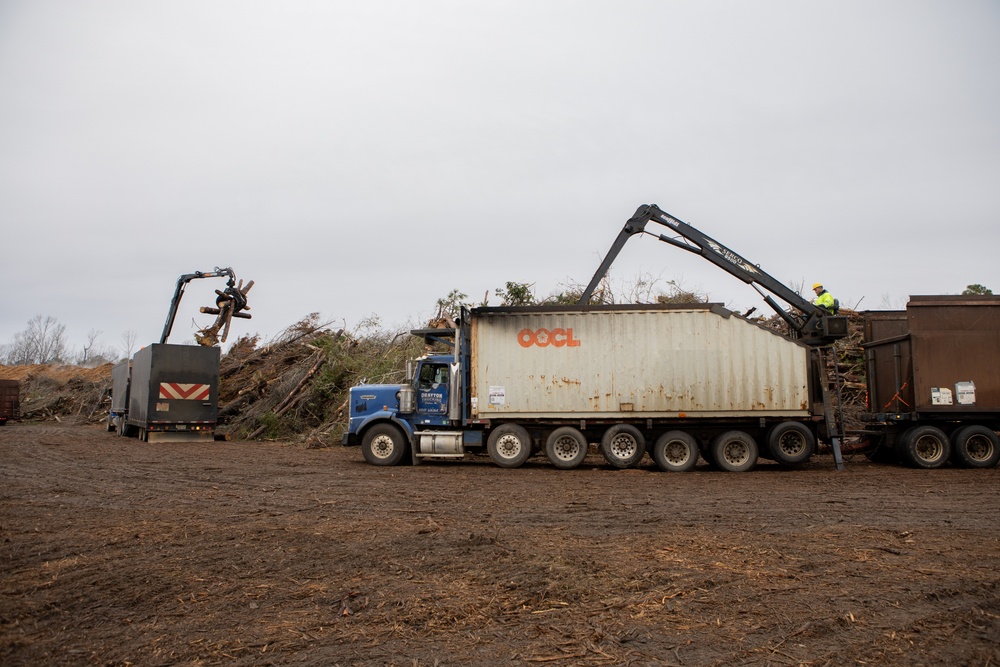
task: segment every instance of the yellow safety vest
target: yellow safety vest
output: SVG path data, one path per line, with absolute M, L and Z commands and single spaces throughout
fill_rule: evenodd
M 834 311 L 834 298 L 829 292 L 824 290 L 813 302 L 813 304 L 828 311 L 832 315 Z

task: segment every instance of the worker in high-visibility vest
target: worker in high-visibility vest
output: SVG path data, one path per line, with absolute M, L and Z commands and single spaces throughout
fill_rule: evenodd
M 825 310 L 831 315 L 836 313 L 836 301 L 832 295 L 825 289 L 821 283 L 816 283 L 812 286 L 816 296 L 812 303 L 817 306 Z

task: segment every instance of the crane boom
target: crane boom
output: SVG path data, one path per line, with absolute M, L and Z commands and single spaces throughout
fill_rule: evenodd
M 233 316 L 247 319 L 251 317 L 249 313 L 241 312 L 248 309 L 246 294 L 253 285 L 253 280 L 244 287 L 242 281 L 237 286 L 236 275 L 231 267 L 222 268 L 216 267 L 211 272 L 196 271 L 192 273 L 181 275 L 178 279 L 165 324 L 160 340 L 161 344 L 166 343 L 173 327 L 180 302 L 189 282 L 196 279 L 219 277 L 228 277 L 226 290 L 215 290 L 219 297 L 216 304 L 221 308 L 202 308 L 201 311 L 219 315 L 217 323 L 203 332 L 203 336 L 198 339 L 202 345 L 213 345 L 217 343 L 217 335 L 219 328 L 224 328 L 227 333 L 229 321 Z
M 663 211 L 655 204 L 640 206 L 624 226 L 581 296 L 578 304 L 586 305 L 627 241 L 636 234 L 649 234 L 668 244 L 699 255 L 753 287 L 805 342 L 814 345 L 824 345 L 847 335 L 847 318 L 830 315 L 737 253 L 687 223 Z M 672 230 L 676 235 L 656 234 L 645 230 L 649 222 L 660 224 Z M 799 312 L 793 313 L 785 310 L 769 294 L 765 294 L 761 288 L 777 296 Z

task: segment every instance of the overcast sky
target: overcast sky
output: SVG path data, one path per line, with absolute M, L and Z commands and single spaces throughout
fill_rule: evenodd
M 0 344 L 9 342 L 36 313 L 65 323 L 70 344 L 78 348 L 93 328 L 111 348 L 131 329 L 142 345 L 158 341 L 178 275 L 225 265 L 256 284 L 249 297 L 254 320 L 236 322 L 234 333 L 272 337 L 310 312 L 351 329 L 374 313 L 390 328 L 429 318 L 437 299 L 458 288 L 477 302 L 507 281 L 532 282 L 539 297 L 589 279 L 625 221 L 640 204 L 653 203 L 704 231 L 798 290 L 820 280 L 846 305 L 867 309 L 904 306 L 908 294 L 959 293 L 972 282 L 1000 291 L 1000 3 L 995 0 L 720 1 L 620 0 L 388 1 L 0 0 Z M 621 285 L 644 273 L 675 282 L 736 308 L 767 307 L 750 287 L 695 256 L 646 237 L 631 240 L 612 271 Z M 170 341 L 186 342 L 213 318 L 195 314 L 225 283 L 219 279 L 191 282 Z

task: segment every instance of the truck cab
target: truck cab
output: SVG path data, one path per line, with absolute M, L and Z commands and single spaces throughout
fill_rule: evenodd
M 464 455 L 461 411 L 461 386 L 455 356 L 448 354 L 428 354 L 409 363 L 404 384 L 361 384 L 350 389 L 348 430 L 343 437 L 343 445 L 361 445 L 366 460 L 377 465 L 393 465 L 401 463 L 409 455 L 413 462 L 422 457 L 442 457 L 459 458 Z

